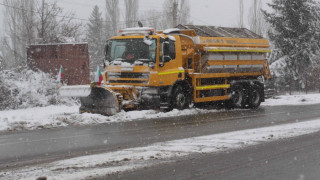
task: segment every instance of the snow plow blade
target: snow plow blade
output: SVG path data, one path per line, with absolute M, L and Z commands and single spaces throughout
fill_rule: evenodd
M 103 87 L 92 87 L 89 96 L 80 98 L 81 103 L 80 112 L 82 113 L 86 112 L 91 113 L 95 113 L 110 116 L 117 114 L 120 110 L 120 107 L 118 99 L 116 95 L 113 91 Z
M 77 86 L 63 86 L 59 88 L 59 95 L 65 97 L 80 97 L 81 104 L 80 108 L 80 112 L 82 113 L 86 112 L 91 113 L 95 113 L 99 114 L 108 115 L 109 116 L 114 115 L 120 111 L 120 104 L 117 97 L 116 93 L 111 90 L 107 88 L 102 86 L 86 85 L 79 85 Z

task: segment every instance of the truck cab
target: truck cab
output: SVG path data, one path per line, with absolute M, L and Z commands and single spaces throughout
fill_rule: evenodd
M 189 88 L 187 95 L 191 95 L 191 81 L 187 80 L 188 74 L 193 72 L 195 48 L 192 38 L 182 36 L 173 30 L 167 31 L 163 33 L 155 33 L 153 28 L 128 28 L 120 31 L 120 35 L 112 38 L 107 42 L 106 51 L 106 57 L 105 61 L 106 67 L 105 71 L 104 82 L 108 87 L 122 96 L 123 100 L 122 104 L 124 108 L 134 108 L 146 106 L 148 107 L 152 106 L 169 108 L 170 103 L 168 94 L 172 94 L 173 87 L 179 84 L 183 84 L 183 89 Z M 181 96 L 181 100 L 188 101 L 192 101 L 185 99 L 188 97 Z

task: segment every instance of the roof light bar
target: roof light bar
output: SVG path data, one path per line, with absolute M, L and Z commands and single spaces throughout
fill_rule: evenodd
M 146 27 L 137 27 L 135 28 L 127 28 L 120 30 L 119 29 L 119 34 L 122 35 L 150 35 L 154 34 L 155 30 L 154 28 Z

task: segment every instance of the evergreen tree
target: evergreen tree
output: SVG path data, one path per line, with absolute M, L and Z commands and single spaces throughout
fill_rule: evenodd
M 91 71 L 94 71 L 97 65 L 101 64 L 102 61 L 104 56 L 104 46 L 106 38 L 103 32 L 104 32 L 104 26 L 102 17 L 102 13 L 100 11 L 98 6 L 95 6 L 93 10 L 89 19 L 87 35 L 87 40 L 89 44 L 89 51 L 91 63 L 90 62 Z
M 277 51 L 279 55 L 275 58 L 285 57 L 286 67 L 284 68 L 286 81 L 290 87 L 297 89 L 304 86 L 304 81 L 308 73 L 307 72 L 311 67 L 314 62 L 316 56 L 319 55 L 319 40 L 320 28 L 319 24 L 320 16 L 319 17 L 320 8 L 319 4 L 312 0 L 273 0 L 272 4 L 268 4 L 275 12 L 270 13 L 263 11 L 267 22 L 270 24 L 272 29 L 268 33 L 269 37 L 274 47 Z

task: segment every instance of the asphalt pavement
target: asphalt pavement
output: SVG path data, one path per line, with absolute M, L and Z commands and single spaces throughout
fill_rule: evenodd
M 0 169 L 10 169 L 16 167 L 46 162 L 85 155 L 92 154 L 148 145 L 152 143 L 185 138 L 199 136 L 245 129 L 255 128 L 273 125 L 314 119 L 320 117 L 320 105 L 306 105 L 302 106 L 283 106 L 261 107 L 256 110 L 233 110 L 229 111 L 225 110 L 204 114 L 200 114 L 167 118 L 147 119 L 127 122 L 103 124 L 83 127 L 72 127 L 15 132 L 3 133 L 0 134 Z
M 205 180 L 209 179 L 216 180 L 317 180 L 320 176 L 320 132 L 293 138 L 271 142 L 236 150 L 218 153 L 190 155 L 169 163 L 157 165 L 142 169 L 126 172 L 118 173 L 95 179 L 106 179 L 110 180 L 117 179 L 126 179 L 135 180 L 148 179 L 167 180 L 185 179 L 188 180 Z

